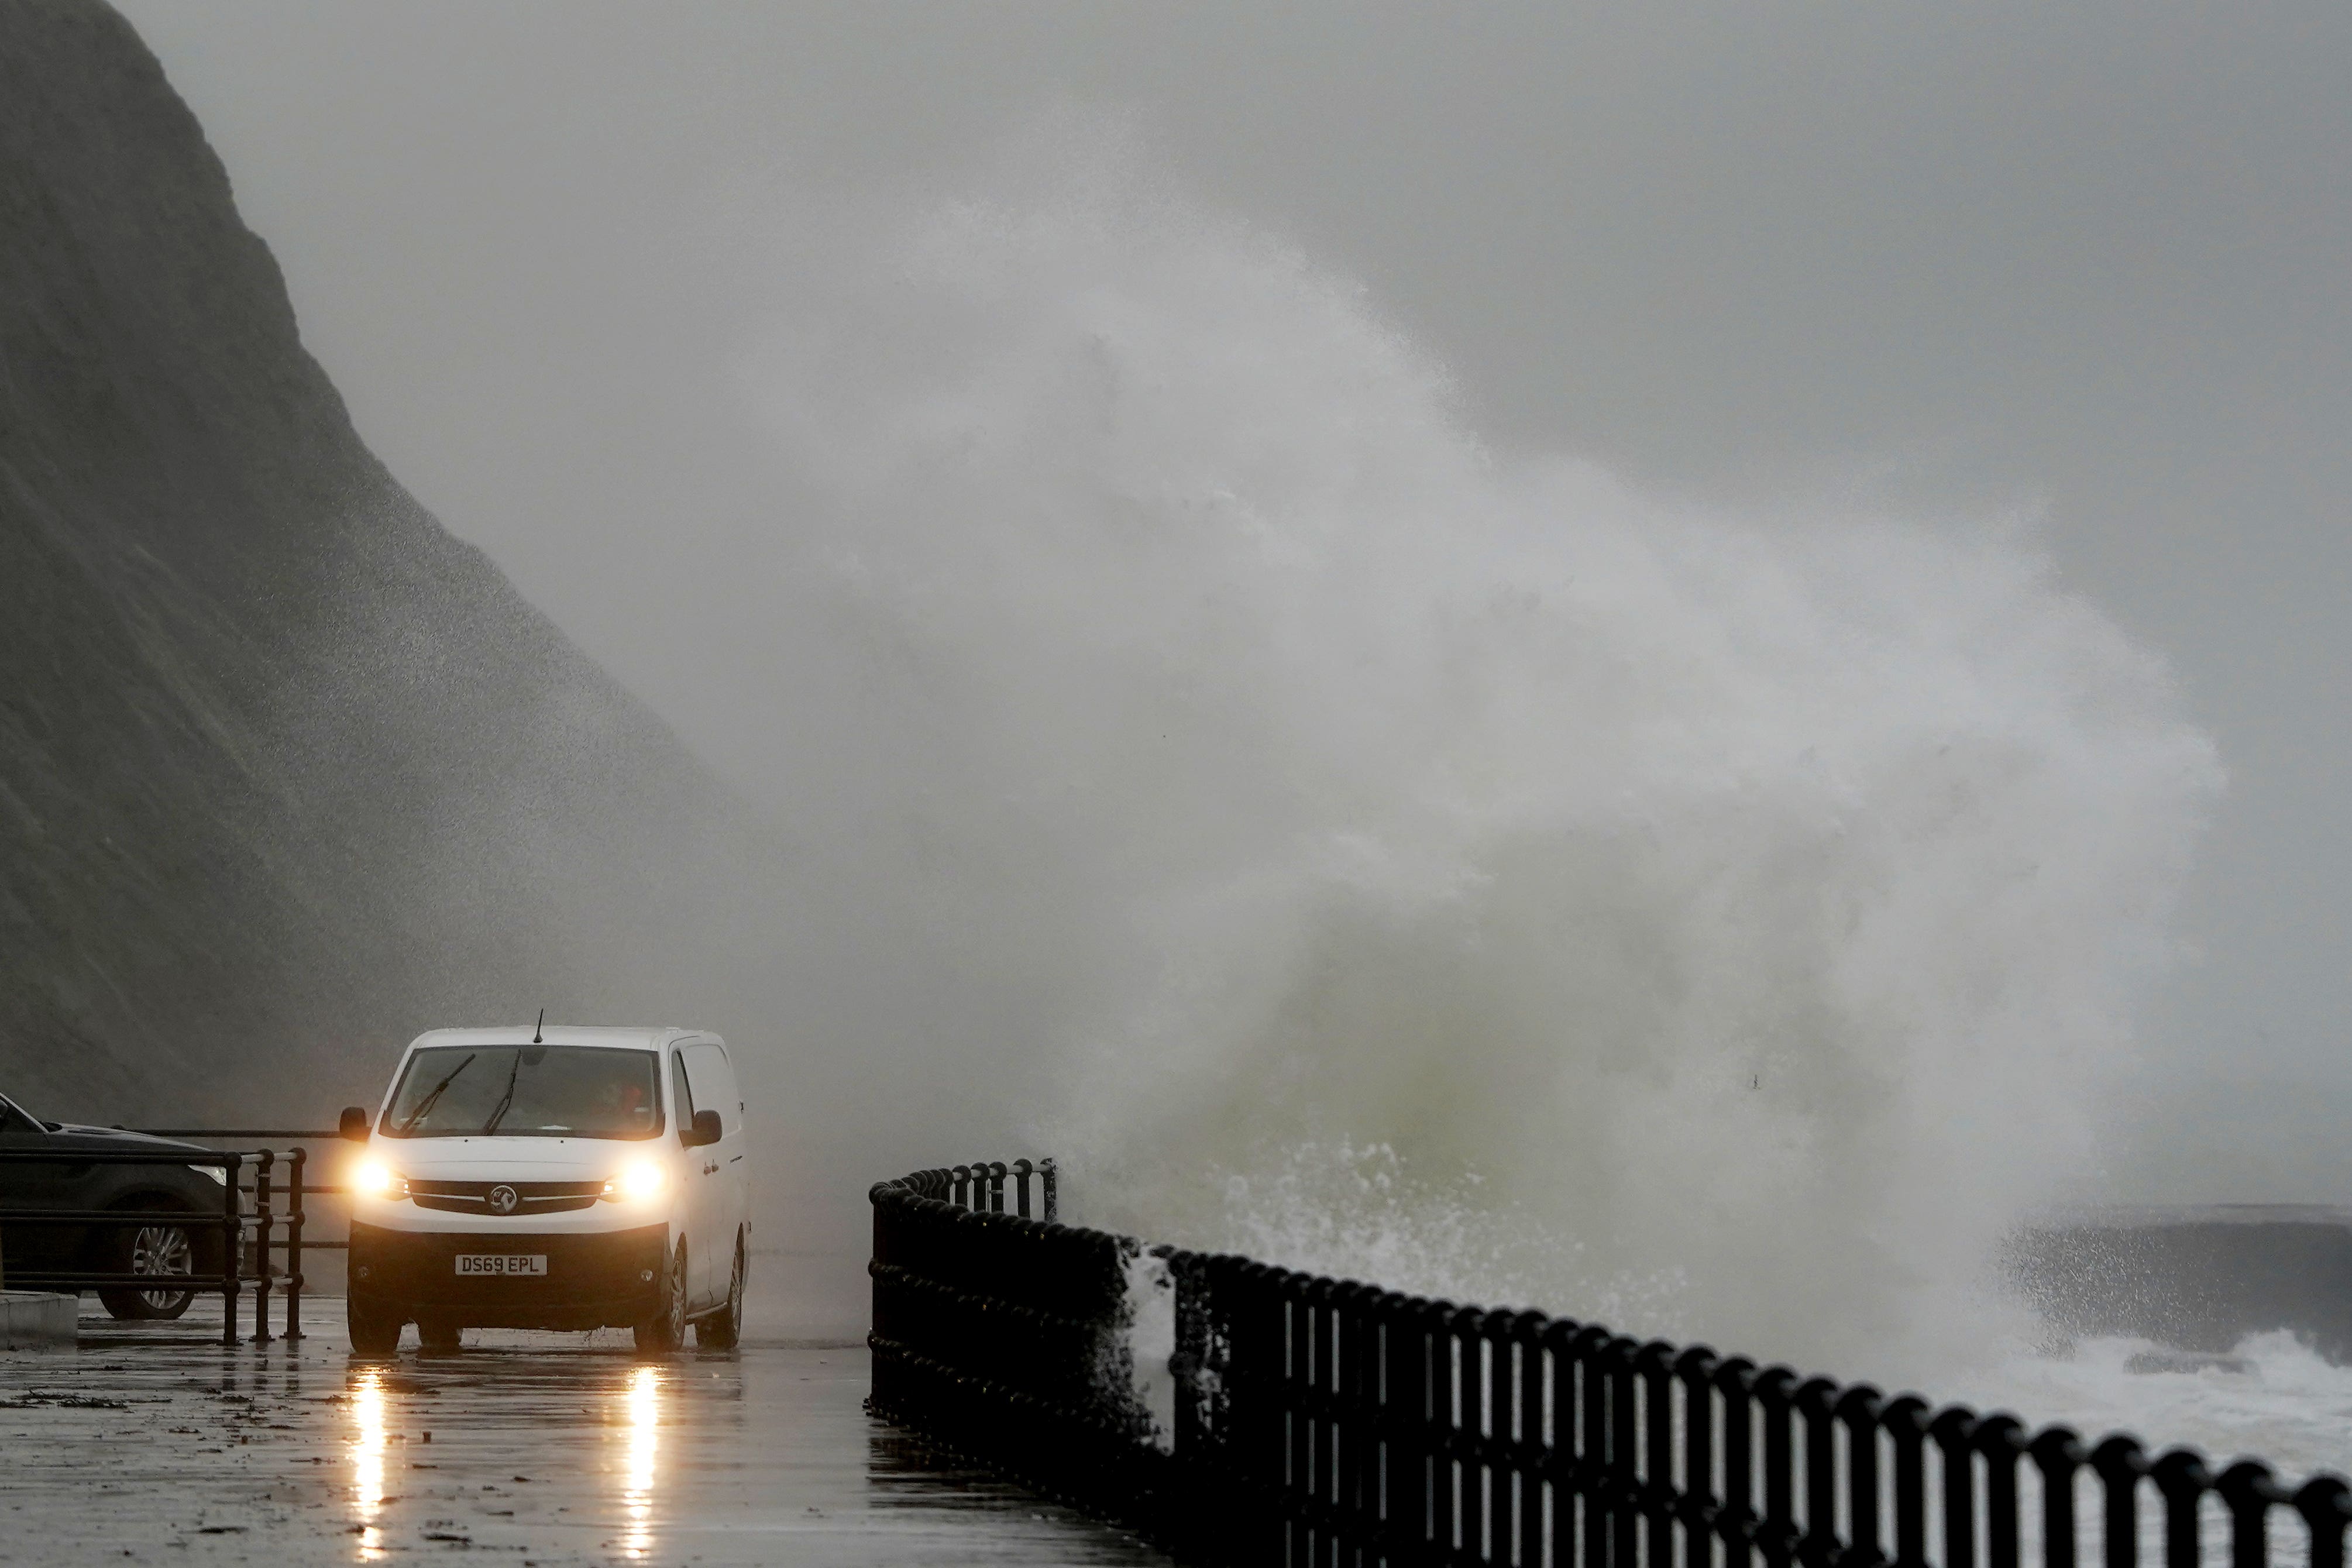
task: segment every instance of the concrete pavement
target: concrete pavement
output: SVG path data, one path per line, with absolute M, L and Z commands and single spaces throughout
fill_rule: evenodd
M 487 1552 L 520 1564 L 1152 1564 L 1166 1561 L 1118 1533 L 972 1473 L 930 1466 L 914 1445 L 863 1415 L 867 1358 L 862 1346 L 751 1341 L 740 1352 L 638 1358 L 623 1333 L 550 1335 L 477 1331 L 460 1355 L 358 1362 L 341 1334 L 339 1300 L 308 1302 L 314 1336 L 296 1345 L 220 1347 L 216 1305 L 200 1301 L 179 1324 L 117 1325 L 89 1304 L 78 1351 L 0 1355 L 0 1563 L 395 1563 L 436 1552 Z

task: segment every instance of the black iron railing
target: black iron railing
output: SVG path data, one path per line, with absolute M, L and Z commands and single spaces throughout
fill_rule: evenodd
M 0 1151 L 0 1163 L 70 1167 L 95 1164 L 216 1168 L 224 1175 L 218 1211 L 95 1209 L 24 1206 L 0 1208 L 0 1229 L 67 1227 L 98 1233 L 166 1225 L 183 1227 L 218 1258 L 212 1273 L 139 1274 L 74 1268 L 34 1267 L 10 1270 L 7 1282 L 18 1288 L 79 1291 L 87 1289 L 217 1293 L 223 1300 L 222 1343 L 239 1342 L 240 1298 L 247 1287 L 253 1291 L 254 1342 L 270 1342 L 269 1301 L 275 1294 L 284 1300 L 282 1337 L 299 1341 L 304 1250 L 343 1249 L 348 1243 L 306 1239 L 307 1197 L 343 1190 L 307 1184 L 308 1149 L 299 1146 L 288 1150 L 21 1150 Z M 334 1132 L 231 1130 L 147 1130 L 156 1136 L 226 1141 L 256 1138 L 338 1139 Z M 278 1268 L 273 1255 L 285 1254 L 285 1267 Z
M 1192 1253 L 1003 1212 L 1001 1164 L 925 1172 L 874 1187 L 873 1410 L 935 1443 L 1161 1542 L 1188 1562 L 1314 1568 L 1421 1564 L 1564 1568 L 2011 1568 L 2266 1566 L 2273 1556 L 2342 1568 L 2352 1486 L 2325 1474 L 2291 1488 L 2250 1459 L 2218 1470 L 2189 1448 L 2155 1454 L 2121 1434 L 2090 1444 L 2074 1431 L 1834 1381 L 1534 1312 L 1457 1306 L 1222 1255 Z M 1163 1369 L 1136 1364 L 1139 1321 L 1172 1311 L 1168 1408 L 1155 1412 L 1149 1379 Z
M 282 1153 L 264 1148 L 254 1152 L 256 1181 L 243 1194 L 253 1201 L 249 1212 L 256 1237 L 254 1275 L 256 1343 L 270 1341 L 268 1303 L 274 1290 L 284 1301 L 282 1338 L 297 1341 L 306 1337 L 300 1326 L 300 1310 L 308 1281 L 303 1268 L 305 1251 L 348 1251 L 349 1241 L 307 1237 L 309 1196 L 347 1194 L 343 1186 L 309 1183 L 310 1142 L 331 1145 L 345 1142 L 341 1131 L 268 1129 L 147 1129 L 136 1130 L 149 1136 L 222 1142 L 251 1140 L 299 1140 Z M 273 1185 L 273 1172 L 283 1164 L 283 1183 Z M 274 1253 L 285 1254 L 284 1268 L 274 1267 Z
M 64 1268 L 17 1269 L 12 1282 L 19 1288 L 60 1289 L 112 1289 L 159 1291 L 218 1291 L 224 1309 L 223 1343 L 236 1342 L 244 1233 L 247 1220 L 243 1209 L 243 1171 L 251 1154 L 239 1152 L 208 1152 L 195 1150 L 123 1152 L 79 1150 L 55 1152 L 0 1150 L 0 1163 L 11 1164 L 79 1166 L 100 1164 L 219 1168 L 223 1175 L 219 1208 L 215 1213 L 176 1209 L 80 1209 L 18 1206 L 0 1209 L 0 1230 L 58 1227 L 100 1232 L 152 1226 L 182 1226 L 194 1237 L 209 1237 L 219 1257 L 215 1272 L 164 1275 Z

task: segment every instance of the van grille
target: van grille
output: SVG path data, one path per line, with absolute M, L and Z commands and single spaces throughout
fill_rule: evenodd
M 488 1194 L 500 1185 L 511 1188 L 519 1197 L 514 1215 L 531 1215 L 588 1208 L 596 1202 L 605 1184 L 601 1181 L 541 1182 L 460 1182 L 411 1181 L 409 1193 L 417 1205 L 425 1209 L 492 1215 Z

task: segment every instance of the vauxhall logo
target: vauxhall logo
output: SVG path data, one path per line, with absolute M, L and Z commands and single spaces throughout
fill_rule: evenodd
M 512 1214 L 519 1206 L 520 1199 L 516 1190 L 511 1185 L 500 1184 L 492 1188 L 488 1195 L 488 1205 L 494 1214 L 504 1215 Z

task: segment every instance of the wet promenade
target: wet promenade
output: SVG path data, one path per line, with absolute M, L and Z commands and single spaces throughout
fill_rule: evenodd
M 314 1300 L 314 1335 L 297 1345 L 220 1347 L 216 1310 L 199 1303 L 181 1323 L 127 1329 L 89 1310 L 79 1350 L 0 1353 L 0 1563 L 395 1563 L 448 1552 L 524 1564 L 1148 1564 L 1165 1561 L 1112 1531 L 976 1476 L 930 1466 L 908 1443 L 864 1415 L 866 1351 L 752 1340 L 741 1352 L 639 1359 L 622 1332 L 590 1336 L 472 1331 L 463 1354 L 428 1358 L 407 1347 L 394 1362 L 355 1362 L 341 1333 L 340 1301 Z

